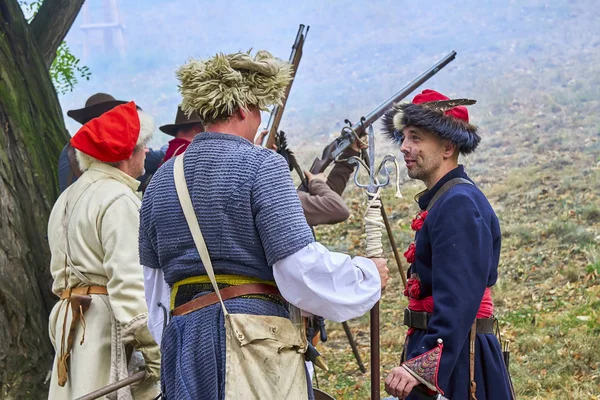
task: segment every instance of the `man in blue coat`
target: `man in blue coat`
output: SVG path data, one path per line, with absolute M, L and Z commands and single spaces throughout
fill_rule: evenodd
M 405 293 L 409 301 L 404 317 L 404 323 L 409 327 L 401 366 L 392 369 L 385 382 L 388 393 L 403 399 L 418 399 L 412 388 L 420 384 L 430 393 L 440 393 L 451 400 L 505 400 L 513 398 L 510 380 L 502 355 L 501 347 L 493 331 L 493 305 L 490 289 L 497 281 L 501 239 L 499 222 L 487 199 L 465 172 L 464 167 L 458 164 L 459 154 L 469 154 L 475 150 L 480 141 L 476 127 L 470 123 L 466 105 L 475 104 L 474 100 L 453 100 L 433 90 L 425 90 L 414 98 L 412 103 L 398 105 L 385 116 L 384 123 L 388 135 L 399 144 L 410 177 L 423 181 L 427 188 L 416 197 L 420 211 L 411 226 L 415 232 L 415 241 L 404 254 L 410 265 L 408 287 Z

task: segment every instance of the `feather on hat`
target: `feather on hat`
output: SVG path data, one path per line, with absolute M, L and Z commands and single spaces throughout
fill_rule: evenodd
M 208 123 L 227 118 L 239 108 L 246 109 L 251 105 L 265 111 L 269 105 L 281 105 L 288 85 L 291 80 L 292 67 L 289 63 L 274 57 L 268 52 L 263 50 L 257 52 L 254 57 L 250 56 L 250 51 L 227 54 L 220 53 L 207 60 L 190 60 L 175 72 L 180 82 L 179 87 L 182 98 L 181 109 L 189 116 L 195 111 L 204 123 Z
M 411 103 L 397 104 L 385 114 L 382 120 L 385 134 L 397 143 L 402 143 L 403 137 L 402 129 L 409 125 L 417 127 L 434 133 L 440 137 L 451 141 L 457 145 L 461 154 L 469 154 L 476 149 L 481 139 L 477 132 L 477 127 L 469 122 L 468 109 L 464 106 L 475 104 L 476 100 L 464 99 L 458 99 L 452 100 L 440 93 L 432 90 L 427 89 L 415 97 Z

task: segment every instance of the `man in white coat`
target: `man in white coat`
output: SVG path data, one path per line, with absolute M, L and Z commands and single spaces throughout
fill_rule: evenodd
M 56 353 L 52 373 L 49 399 L 74 399 L 126 377 L 137 360 L 139 365 L 145 365 L 146 377 L 141 383 L 120 390 L 111 398 L 124 399 L 153 399 L 159 392 L 160 352 L 147 327 L 147 308 L 145 303 L 143 270 L 139 262 L 138 246 L 139 213 L 141 202 L 137 189 L 140 183 L 134 178 L 143 174 L 144 160 L 148 149 L 146 145 L 153 132 L 153 119 L 137 109 L 134 103 L 130 102 L 116 107 L 85 124 L 71 139 L 83 175 L 61 195 L 54 206 L 49 220 L 48 233 L 51 255 L 51 271 L 53 279 L 53 292 L 61 298 L 50 313 L 49 334 Z

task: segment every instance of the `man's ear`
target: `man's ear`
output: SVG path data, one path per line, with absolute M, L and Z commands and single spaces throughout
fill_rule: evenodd
M 443 154 L 444 158 L 449 158 L 453 157 L 457 152 L 458 154 L 458 149 L 457 144 L 449 140 L 444 140 L 443 147 Z
M 239 107 L 238 110 L 237 110 L 240 116 L 240 120 L 244 120 L 248 117 L 249 111 L 244 109 L 243 107 Z

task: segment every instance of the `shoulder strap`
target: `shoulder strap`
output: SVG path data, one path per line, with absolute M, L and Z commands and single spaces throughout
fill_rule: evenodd
M 92 185 L 89 183 L 77 192 L 72 193 L 75 200 L 71 206 L 68 196 L 65 202 L 65 209 L 62 220 L 64 235 L 65 246 L 64 250 L 65 254 L 65 263 L 64 267 L 65 273 L 65 288 L 70 288 L 70 280 L 71 274 L 75 274 L 85 285 L 93 285 L 93 283 L 78 270 L 75 267 L 71 259 L 71 253 L 70 249 L 69 236 L 68 234 L 70 221 L 75 209 L 84 193 Z M 66 273 L 67 265 L 69 268 L 69 274 Z M 73 188 L 69 189 L 73 192 Z
M 176 156 L 179 155 L 179 150 L 183 148 L 185 146 L 189 145 L 189 143 L 186 143 L 182 144 L 178 147 L 176 149 L 173 154 Z M 181 154 L 183 154 L 182 152 Z M 185 150 L 184 151 L 185 153 Z
M 200 228 L 197 217 L 194 211 L 188 188 L 186 182 L 184 173 L 183 154 L 176 157 L 174 164 L 174 178 L 177 194 L 191 234 L 203 264 L 222 307 L 224 314 L 228 315 L 217 284 L 209 253 L 202 234 Z
M 426 210 L 429 211 L 433 206 L 448 190 L 454 186 L 461 184 L 468 184 L 473 185 L 472 182 L 464 178 L 454 178 L 445 183 L 435 194 L 429 203 Z

